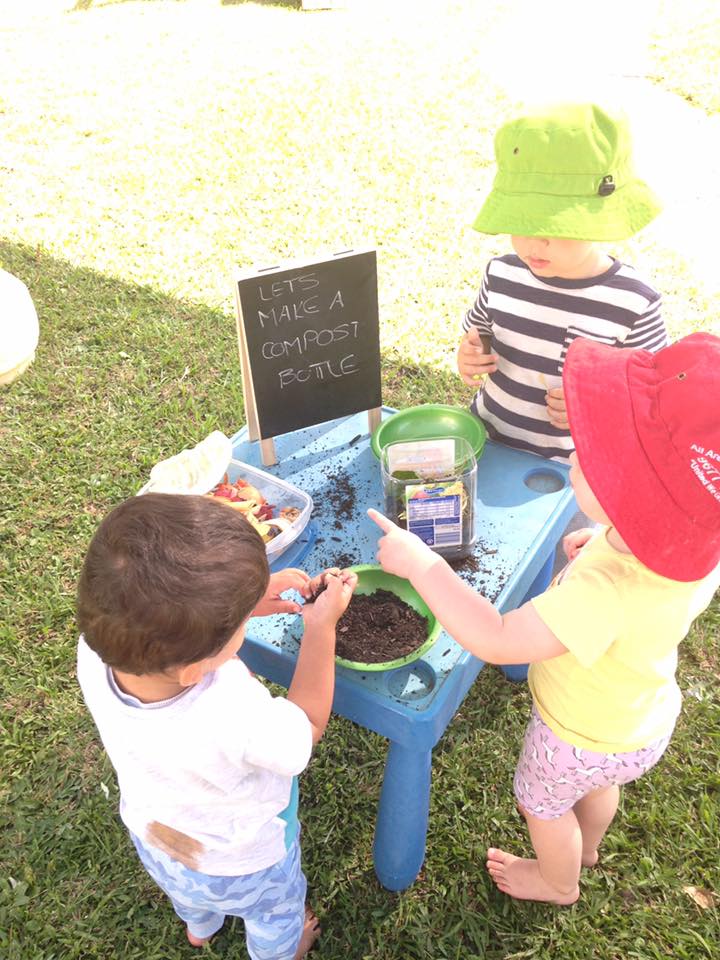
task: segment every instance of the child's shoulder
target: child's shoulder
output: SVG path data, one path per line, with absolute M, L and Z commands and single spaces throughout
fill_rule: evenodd
M 485 270 L 486 277 L 499 277 L 503 278 L 510 277 L 517 279 L 522 275 L 530 275 L 529 267 L 514 253 L 510 253 L 503 255 L 493 257 L 487 262 Z
M 505 254 L 493 257 L 488 261 L 487 268 L 489 270 L 493 268 L 497 269 L 503 266 L 521 269 L 527 271 L 529 270 L 526 264 L 514 253 Z
M 231 695 L 240 688 L 253 691 L 258 688 L 264 692 L 266 688 L 251 672 L 239 657 L 235 656 L 207 675 L 211 681 L 207 687 L 217 693 L 225 694 L 227 692 Z
M 641 297 L 649 302 L 655 301 L 660 298 L 660 294 L 648 279 L 643 276 L 634 266 L 623 261 L 616 260 L 613 269 L 605 276 L 604 281 L 605 286 Z

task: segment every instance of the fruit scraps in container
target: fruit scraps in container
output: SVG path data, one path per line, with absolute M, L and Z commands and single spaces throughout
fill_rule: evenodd
M 242 513 L 257 531 L 266 543 L 272 540 L 291 527 L 292 523 L 298 518 L 301 512 L 297 507 L 284 507 L 279 510 L 265 498 L 258 488 L 241 477 L 230 483 L 226 472 L 222 480 L 207 495 L 221 500 L 225 505 Z

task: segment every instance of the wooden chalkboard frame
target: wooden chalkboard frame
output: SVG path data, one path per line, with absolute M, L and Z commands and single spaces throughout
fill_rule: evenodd
M 305 275 L 329 268 L 334 280 L 337 270 L 346 275 L 348 270 L 359 269 L 362 273 L 364 285 L 362 305 L 367 311 L 367 322 L 372 337 L 371 341 L 361 340 L 366 351 L 369 345 L 370 356 L 365 357 L 365 375 L 369 377 L 365 394 L 355 400 L 345 398 L 345 408 L 342 415 L 368 410 L 368 428 L 371 433 L 381 421 L 381 388 L 376 253 L 373 249 L 353 249 L 310 260 L 293 260 L 272 267 L 238 271 L 234 282 L 238 344 L 249 439 L 260 443 L 262 461 L 264 465 L 275 464 L 277 460 L 273 438 L 284 430 L 263 431 L 258 392 L 254 380 L 252 352 L 254 346 L 257 352 L 257 341 L 254 345 L 250 341 L 257 335 L 246 328 L 253 318 L 244 316 L 244 305 L 250 315 L 257 306 L 248 293 L 256 282 L 271 290 L 287 282 L 277 278 L 290 272 L 301 272 Z M 332 415 L 316 417 L 312 413 L 310 419 L 300 425 L 306 426 L 332 419 Z M 367 274 L 370 269 L 373 289 L 367 290 Z M 268 414 L 266 406 L 264 412 L 267 427 Z M 259 285 L 257 289 L 262 298 L 262 289 Z M 352 261 L 341 264 L 337 261 Z M 255 364 L 259 360 L 256 352 Z M 277 416 L 269 418 L 277 421 Z M 298 429 L 294 424 L 290 429 Z

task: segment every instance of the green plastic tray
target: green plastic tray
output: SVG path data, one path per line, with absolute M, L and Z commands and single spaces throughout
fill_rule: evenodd
M 428 635 L 426 641 L 415 650 L 403 657 L 394 660 L 368 664 L 357 661 L 350 661 L 338 656 L 335 658 L 337 663 L 347 668 L 364 672 L 391 670 L 419 659 L 436 641 L 442 629 L 440 624 L 409 581 L 384 571 L 379 565 L 364 564 L 348 568 L 357 574 L 358 582 L 355 592 L 359 594 L 370 594 L 379 588 L 392 592 L 428 620 Z
M 481 420 L 467 410 L 449 405 L 439 404 L 425 404 L 399 411 L 382 421 L 372 434 L 371 447 L 376 457 L 380 460 L 382 448 L 389 443 L 446 437 L 461 437 L 467 440 L 474 452 L 476 459 L 481 456 L 487 437 L 487 431 Z

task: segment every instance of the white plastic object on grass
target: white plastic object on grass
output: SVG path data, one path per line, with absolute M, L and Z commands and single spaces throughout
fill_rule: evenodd
M 0 384 L 9 384 L 19 377 L 33 361 L 39 338 L 39 324 L 36 310 L 26 285 L 18 278 L 0 268 Z

